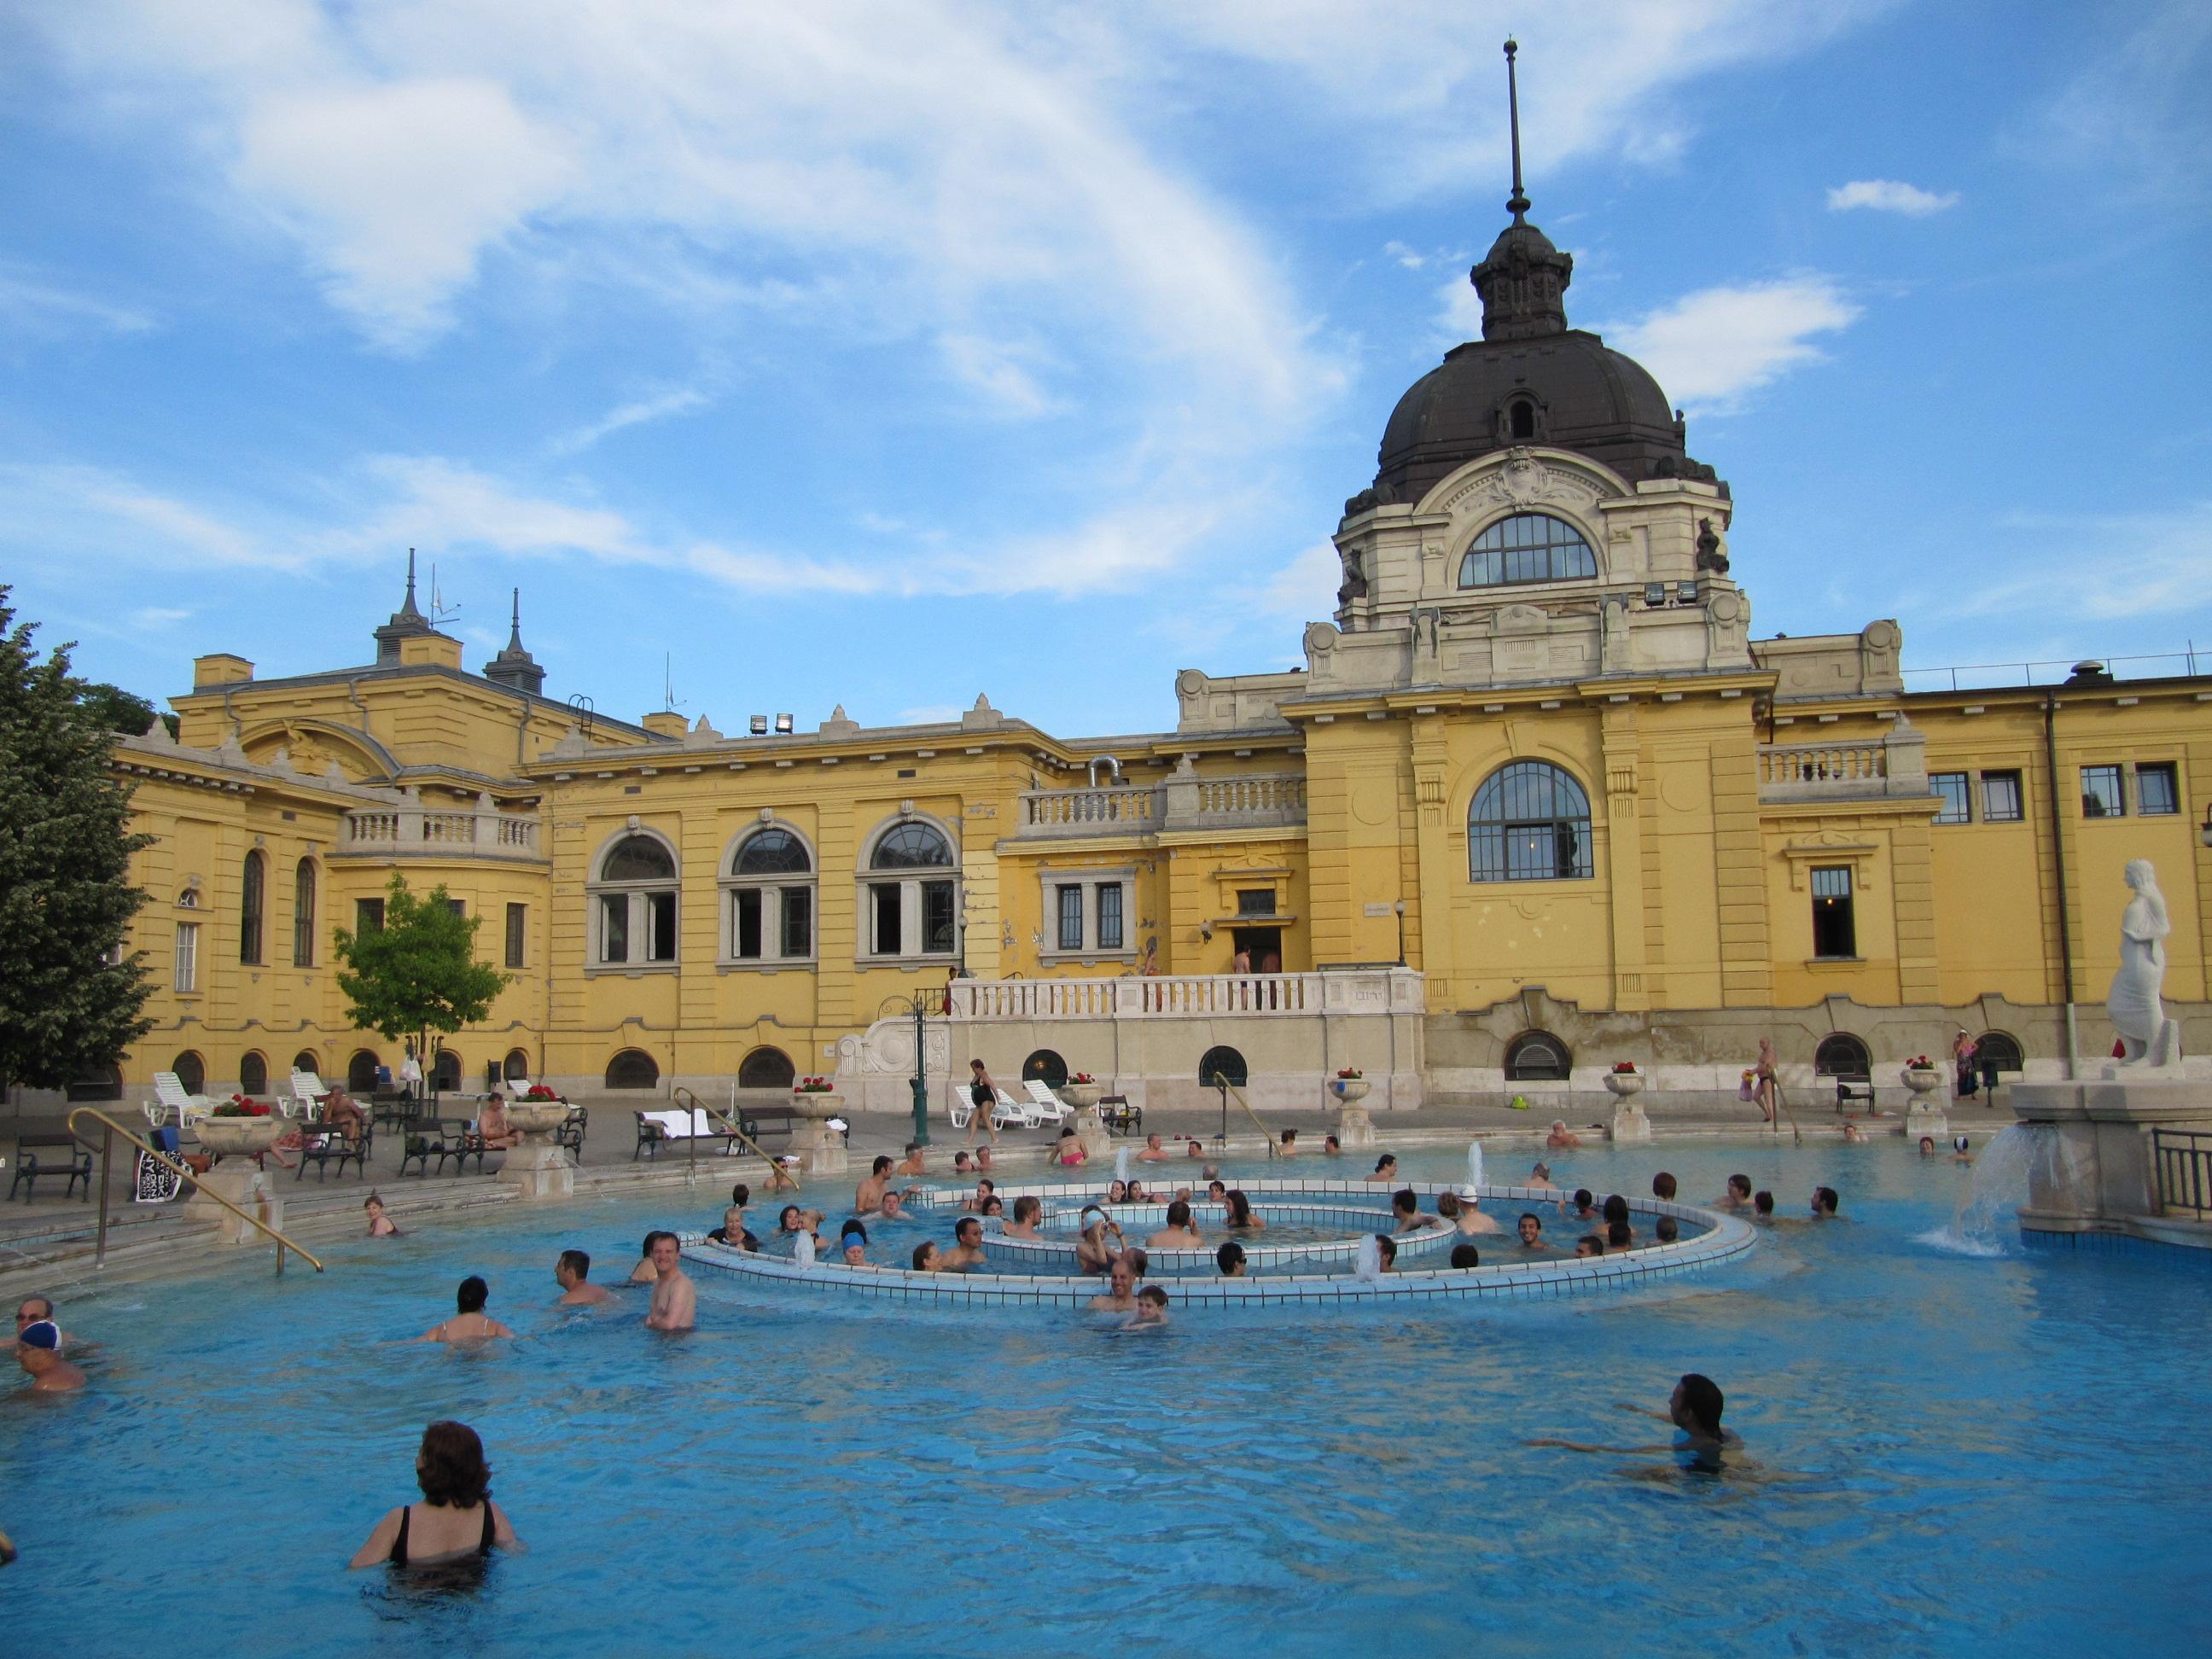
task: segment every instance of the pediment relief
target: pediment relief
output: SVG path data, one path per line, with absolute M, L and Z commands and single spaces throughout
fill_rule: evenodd
M 288 766 L 305 777 L 326 777 L 334 765 L 347 781 L 379 781 L 391 775 L 391 757 L 374 741 L 322 721 L 286 721 L 249 731 L 240 745 L 245 758 L 258 765 Z
M 1491 627 L 1493 635 L 1519 635 L 1541 633 L 1547 630 L 1550 620 L 1547 612 L 1540 607 L 1526 605 L 1507 605 L 1498 608 L 1492 616 Z
M 1427 509 L 1458 517 L 1505 507 L 1550 506 L 1589 511 L 1601 501 L 1620 494 L 1618 489 L 1598 475 L 1565 457 L 1517 447 L 1473 465 L 1470 471 L 1443 486 Z

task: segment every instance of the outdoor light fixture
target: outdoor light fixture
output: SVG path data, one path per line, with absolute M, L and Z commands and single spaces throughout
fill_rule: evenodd
M 1644 602 L 1648 607 L 1656 608 L 1663 606 L 1666 601 L 1666 584 L 1662 581 L 1648 582 L 1644 590 Z
M 750 731 L 751 735 L 759 736 L 766 735 L 769 730 L 768 715 L 762 714 L 755 714 L 750 717 Z
M 777 734 L 792 734 L 794 729 L 793 714 L 787 713 L 778 713 L 775 718 L 775 730 Z
M 1695 605 L 1698 598 L 1698 583 L 1693 580 L 1684 580 L 1676 583 L 1676 596 L 1679 602 L 1684 605 Z

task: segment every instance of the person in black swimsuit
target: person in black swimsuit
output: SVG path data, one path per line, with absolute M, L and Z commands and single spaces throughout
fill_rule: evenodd
M 393 1509 L 380 1520 L 349 1565 L 355 1570 L 386 1561 L 395 1566 L 419 1565 L 487 1558 L 495 1545 L 512 1550 L 523 1548 L 507 1515 L 489 1498 L 489 1470 L 479 1437 L 466 1424 L 441 1419 L 425 1428 L 415 1468 L 425 1502 Z

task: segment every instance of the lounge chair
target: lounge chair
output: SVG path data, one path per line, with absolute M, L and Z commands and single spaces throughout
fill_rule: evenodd
M 316 1073 L 295 1069 L 290 1073 L 289 1090 L 293 1100 L 307 1109 L 306 1115 L 313 1116 L 330 1091 Z M 285 1115 L 289 1116 L 301 1115 L 287 1109 Z
M 190 1093 L 185 1090 L 177 1073 L 155 1073 L 154 1081 L 158 1103 L 176 1113 L 178 1127 L 181 1130 L 191 1127 L 212 1114 L 215 1103 L 208 1096 Z
M 998 1091 L 992 1113 L 993 1127 L 997 1129 L 1039 1127 L 1043 1120 L 1002 1091 Z M 966 1085 L 955 1079 L 951 1086 L 950 1117 L 953 1127 L 964 1130 L 969 1126 L 975 1109 Z
M 1042 1079 L 1024 1079 L 1023 1086 L 1027 1096 L 1027 1107 L 1041 1121 L 1057 1125 L 1065 1121 L 1071 1115 L 1071 1109 L 1060 1101 Z

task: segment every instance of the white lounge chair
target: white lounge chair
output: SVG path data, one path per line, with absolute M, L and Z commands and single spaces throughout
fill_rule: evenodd
M 1027 1106 L 1041 1121 L 1057 1125 L 1065 1121 L 1071 1114 L 1071 1109 L 1060 1100 L 1042 1079 L 1034 1078 L 1024 1080 L 1024 1088 L 1027 1096 Z
M 177 1121 L 180 1131 L 191 1127 L 212 1114 L 215 1103 L 209 1097 L 190 1093 L 185 1090 L 177 1073 L 167 1072 L 155 1073 L 154 1083 L 159 1103 L 177 1114 Z
M 313 1115 L 319 1109 L 321 1101 L 331 1092 L 316 1073 L 295 1069 L 290 1073 L 289 1090 L 293 1100 Z M 288 1110 L 285 1115 L 289 1116 L 299 1115 Z
M 992 1114 L 993 1127 L 999 1129 L 1038 1127 L 1042 1120 L 1001 1091 L 998 1091 Z M 950 1117 L 953 1127 L 964 1130 L 969 1127 L 975 1109 L 966 1085 L 955 1079 L 950 1087 Z

